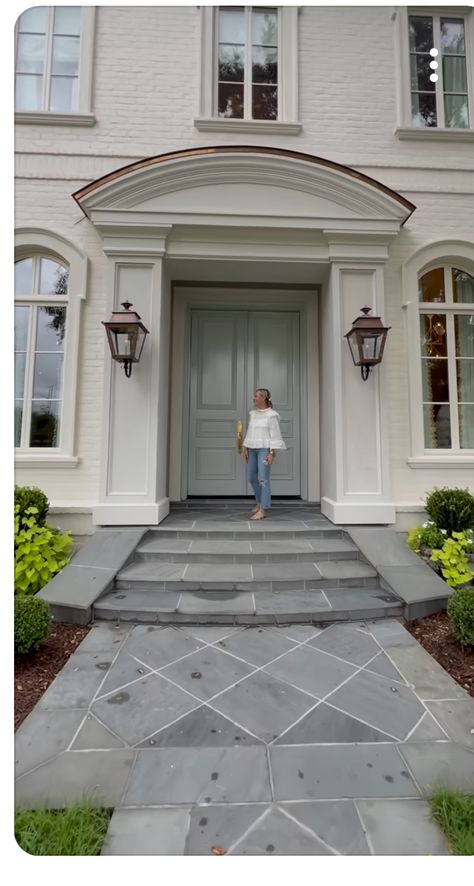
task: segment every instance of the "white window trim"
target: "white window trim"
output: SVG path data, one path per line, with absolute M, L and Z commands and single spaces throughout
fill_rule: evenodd
M 396 7 L 395 30 L 395 60 L 397 92 L 397 124 L 394 134 L 400 139 L 407 139 L 431 141 L 441 140 L 466 141 L 474 141 L 474 13 L 471 7 L 449 5 L 444 8 L 440 6 L 412 6 Z M 442 127 L 432 127 L 420 128 L 411 126 L 410 54 L 409 50 L 408 19 L 412 15 L 442 15 L 464 18 L 465 27 L 466 61 L 470 128 L 458 129 Z
M 406 299 L 403 307 L 406 312 L 406 327 L 408 351 L 408 375 L 410 422 L 411 452 L 406 463 L 412 468 L 434 468 L 474 466 L 474 449 L 426 449 L 424 444 L 422 377 L 420 355 L 420 304 L 418 294 L 419 279 L 424 273 L 437 267 L 451 266 L 464 270 L 474 276 L 474 248 L 471 243 L 460 241 L 444 241 L 423 248 L 408 260 L 403 269 L 403 289 Z M 461 303 L 450 309 L 450 313 L 473 313 Z M 440 305 L 440 309 L 445 311 L 446 305 Z
M 279 14 L 279 53 L 278 57 L 279 69 L 278 87 L 279 101 L 278 121 L 218 118 L 215 103 L 216 50 L 217 6 L 201 6 L 200 11 L 200 54 L 198 111 L 192 124 L 200 131 L 228 131 L 248 133 L 274 132 L 283 135 L 299 134 L 302 130 L 302 125 L 298 121 L 298 60 L 297 56 L 298 34 L 298 7 L 277 7 Z
M 15 464 L 24 467 L 42 465 L 64 467 L 68 466 L 75 467 L 79 460 L 74 454 L 77 385 L 81 303 L 86 297 L 88 259 L 74 246 L 61 236 L 41 229 L 27 228 L 17 231 L 15 238 L 15 261 L 36 255 L 52 257 L 69 266 L 66 330 L 64 346 L 63 393 L 61 417 L 60 447 L 29 447 L 15 449 Z
M 92 6 L 82 6 L 81 38 L 80 45 L 78 111 L 74 112 L 57 113 L 46 110 L 19 111 L 15 112 L 15 123 L 56 125 L 93 126 L 96 120 L 92 112 L 93 61 L 94 51 L 94 42 L 96 7 Z M 16 44 L 17 38 L 17 32 L 14 39 Z

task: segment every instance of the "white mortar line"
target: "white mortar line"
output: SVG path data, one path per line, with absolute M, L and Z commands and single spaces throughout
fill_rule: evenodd
M 322 844 L 325 848 L 329 850 L 332 855 L 342 856 L 342 853 L 337 850 L 325 841 L 314 831 L 310 827 L 306 825 L 301 822 L 287 811 L 285 807 L 278 805 L 278 810 L 301 828 L 302 830 L 307 832 L 312 838 L 316 838 L 317 841 Z M 279 801 L 280 803 L 285 801 Z
M 370 853 L 372 856 L 376 856 L 375 850 L 366 827 L 361 813 L 357 805 L 357 800 L 354 798 L 353 803 L 361 825 L 364 834 L 367 842 Z
M 398 754 L 405 767 L 408 771 L 411 777 L 413 782 L 418 790 L 422 799 L 426 799 L 424 794 L 419 785 L 409 764 L 405 759 L 400 749 L 398 744 L 396 744 L 395 747 Z
M 426 716 L 428 712 L 425 710 L 419 719 L 416 723 L 408 733 L 403 740 L 403 742 L 407 742 L 411 736 L 415 731 L 421 723 Z
M 253 829 L 265 818 L 271 813 L 272 807 L 270 806 L 269 808 L 263 811 L 263 812 L 247 830 L 232 844 L 228 848 L 226 854 L 230 854 L 235 847 L 250 834 Z

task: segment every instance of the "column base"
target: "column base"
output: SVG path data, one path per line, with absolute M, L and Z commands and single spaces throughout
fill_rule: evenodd
M 337 502 L 326 497 L 321 497 L 321 513 L 335 524 L 365 524 L 370 525 L 385 524 L 391 524 L 396 522 L 396 513 L 394 504 L 386 502 Z
M 155 503 L 115 503 L 99 504 L 94 507 L 92 513 L 94 525 L 108 526 L 121 525 L 133 526 L 138 525 L 157 525 L 163 521 L 168 515 L 170 510 L 170 498 L 164 498 Z

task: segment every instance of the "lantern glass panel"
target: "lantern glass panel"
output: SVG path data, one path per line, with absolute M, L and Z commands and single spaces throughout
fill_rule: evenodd
M 115 331 L 116 350 L 117 356 L 129 357 L 133 355 L 133 333 L 127 330 L 127 331 Z
M 140 360 L 147 333 L 143 329 L 138 329 L 138 335 L 136 349 L 136 356 L 137 360 Z
M 362 352 L 364 360 L 377 360 L 379 356 L 380 350 L 381 337 L 380 334 L 367 333 L 362 336 Z

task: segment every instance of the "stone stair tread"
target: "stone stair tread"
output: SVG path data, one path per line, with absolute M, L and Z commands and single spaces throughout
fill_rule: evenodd
M 257 540 L 247 539 L 243 540 L 235 539 L 204 539 L 158 538 L 152 537 L 145 540 L 137 547 L 136 554 L 186 554 L 191 556 L 195 554 L 218 555 L 226 554 L 233 555 L 249 555 L 276 554 L 280 556 L 286 554 L 306 553 L 311 554 L 312 552 L 321 554 L 337 552 L 357 552 L 358 548 L 353 542 L 339 538 L 315 539 L 303 539 Z
M 318 563 L 293 561 L 289 563 L 184 563 L 169 562 L 162 560 L 153 561 L 147 560 L 134 562 L 120 571 L 116 577 L 116 581 L 163 582 L 169 583 L 218 582 L 231 583 L 289 580 L 308 580 L 369 578 L 376 577 L 377 573 L 371 565 L 355 560 L 346 560 L 318 561 Z

